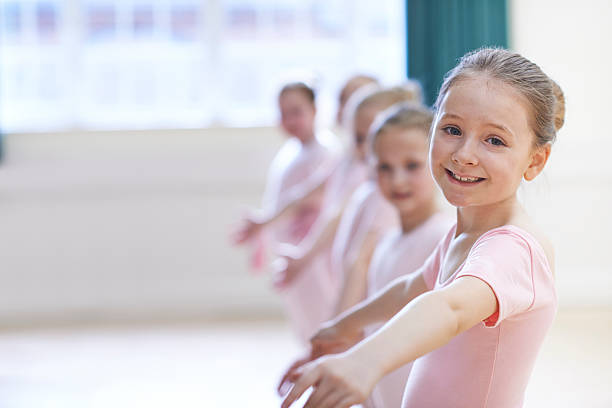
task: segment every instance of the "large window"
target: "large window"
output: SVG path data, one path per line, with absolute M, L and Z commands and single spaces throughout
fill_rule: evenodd
M 320 112 L 331 119 L 339 86 L 352 73 L 371 73 L 390 84 L 405 78 L 405 17 L 403 0 L 256 0 L 60 0 L 22 1 L 0 0 L 0 127 L 3 132 L 79 129 L 100 129 L 270 125 L 276 121 L 276 93 L 283 80 L 300 78 L 305 72 L 316 77 L 320 91 Z

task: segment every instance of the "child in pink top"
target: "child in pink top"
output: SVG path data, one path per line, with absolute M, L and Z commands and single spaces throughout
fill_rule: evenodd
M 371 174 L 370 179 L 364 182 L 352 195 L 343 214 L 332 245 L 332 272 L 341 284 L 335 310 L 329 317 L 334 316 L 366 298 L 366 275 L 375 246 L 383 235 L 390 229 L 399 225 L 399 221 L 396 209 L 382 196 L 374 179 L 374 169 L 371 165 L 373 161 L 368 134 L 376 116 L 393 105 L 408 101 L 420 100 L 420 87 L 410 82 L 403 85 L 381 90 L 373 93 L 361 101 L 356 108 L 355 132 L 368 140 L 366 145 Z
M 279 253 L 284 256 L 278 269 L 276 285 L 283 297 L 287 312 L 300 338 L 306 343 L 321 323 L 329 319 L 333 313 L 340 283 L 340 276 L 332 271 L 332 242 L 348 201 L 355 190 L 368 177 L 368 168 L 366 160 L 365 145 L 367 127 L 363 130 L 363 121 L 371 123 L 370 112 L 359 108 L 360 102 L 377 93 L 379 87 L 375 84 L 369 84 L 355 91 L 347 103 L 346 110 L 353 123 L 353 136 L 352 145 L 330 176 L 323 191 L 322 209 L 314 224 L 304 239 L 296 245 L 288 245 Z
M 314 91 L 304 83 L 297 82 L 285 85 L 279 93 L 279 106 L 281 114 L 281 126 L 290 137 L 276 154 L 269 168 L 261 212 L 245 220 L 245 224 L 236 234 L 235 239 L 238 244 L 253 241 L 255 249 L 253 267 L 260 268 L 264 266 L 266 252 L 276 252 L 276 244 L 285 242 L 297 244 L 302 240 L 311 227 L 319 212 L 321 205 L 321 194 L 309 194 L 324 182 L 337 164 L 337 142 L 334 135 L 329 131 L 315 132 L 314 125 L 316 112 Z M 275 219 L 274 223 L 263 221 L 266 219 Z
M 275 285 L 283 299 L 286 312 L 300 339 L 306 342 L 322 322 L 330 318 L 337 294 L 338 278 L 332 275 L 330 262 L 331 242 L 341 214 L 349 198 L 355 189 L 366 179 L 368 170 L 365 160 L 364 145 L 365 140 L 356 134 L 353 143 L 341 158 L 331 165 L 319 166 L 313 174 L 302 174 L 306 177 L 302 182 L 290 188 L 282 189 L 282 183 L 271 183 L 279 186 L 278 191 L 285 190 L 285 194 L 271 194 L 280 198 L 268 201 L 276 205 L 269 205 L 262 215 L 245 220 L 245 224 L 239 232 L 237 241 L 242 242 L 258 237 L 259 244 L 263 241 L 262 237 L 266 230 L 283 230 L 285 236 L 276 233 L 275 255 L 280 256 L 274 264 L 275 273 Z M 299 216 L 299 222 L 290 222 L 292 228 L 276 229 L 290 214 Z M 316 217 L 306 217 L 300 209 L 316 208 Z M 292 128 L 290 123 L 286 124 L 283 118 L 283 127 L 289 132 Z M 292 109 L 288 105 L 287 116 L 291 117 Z M 368 94 L 379 88 L 375 86 Z M 281 112 L 283 112 L 283 103 L 281 99 Z M 357 92 L 356 97 L 364 97 Z
M 517 198 L 517 190 L 522 180 L 532 181 L 543 169 L 551 152 L 551 145 L 564 119 L 564 100 L 562 91 L 537 65 L 517 54 L 501 49 L 485 48 L 465 55 L 445 79 L 436 102 L 436 116 L 431 130 L 430 167 L 435 180 L 447 200 L 457 208 L 457 223 L 420 269 L 412 275 L 398 279 L 370 300 L 357 306 L 325 325 L 312 340 L 314 356 L 346 350 L 340 354 L 324 356 L 301 367 L 287 377 L 295 383 L 281 406 L 286 408 L 310 386 L 314 388 L 307 405 L 320 407 L 348 407 L 366 399 L 381 377 L 406 363 L 414 361 L 403 399 L 403 407 L 482 407 L 521 408 L 525 389 L 543 339 L 552 322 L 557 306 L 550 244 L 529 219 Z M 386 321 L 383 327 L 356 345 L 361 332 L 367 325 Z

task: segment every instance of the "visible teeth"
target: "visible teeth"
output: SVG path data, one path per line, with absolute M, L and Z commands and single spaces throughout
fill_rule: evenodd
M 457 180 L 465 182 L 474 182 L 479 180 L 479 178 L 463 177 L 458 176 L 451 172 L 452 177 L 456 179 Z

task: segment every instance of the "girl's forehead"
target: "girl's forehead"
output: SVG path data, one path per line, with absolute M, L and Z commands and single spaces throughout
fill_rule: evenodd
M 486 121 L 503 122 L 506 126 L 522 130 L 529 124 L 530 111 L 527 99 L 516 89 L 500 80 L 483 75 L 463 78 L 451 86 L 443 99 L 438 112 L 438 117 L 449 116 L 456 116 L 461 119 Z
M 375 140 L 375 147 L 383 154 L 391 154 L 395 156 L 420 154 L 427 153 L 429 145 L 427 134 L 424 130 L 417 128 L 397 129 L 399 128 L 389 128 L 380 133 Z
M 304 91 L 297 89 L 290 89 L 284 91 L 279 97 L 279 102 L 282 103 L 287 101 L 296 102 L 298 101 L 306 103 L 310 103 L 309 98 Z
M 506 103 L 510 101 L 515 102 L 524 102 L 524 98 L 520 92 L 512 86 L 502 81 L 483 74 L 478 74 L 465 77 L 458 80 L 450 87 L 444 100 L 447 102 L 452 98 L 471 99 L 475 101 L 481 100 L 489 102 Z

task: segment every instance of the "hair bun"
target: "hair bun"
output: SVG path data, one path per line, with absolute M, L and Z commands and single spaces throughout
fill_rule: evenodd
M 555 131 L 559 131 L 564 124 L 565 118 L 565 99 L 563 91 L 560 87 L 555 81 L 551 79 L 550 81 L 552 86 L 553 93 L 555 98 L 554 111 L 554 121 Z

